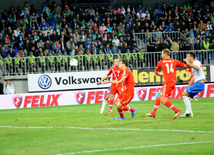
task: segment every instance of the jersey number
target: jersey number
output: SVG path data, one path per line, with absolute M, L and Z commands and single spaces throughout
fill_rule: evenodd
M 174 73 L 173 64 L 174 63 L 170 63 L 170 66 L 168 63 L 164 65 L 167 67 L 167 73 L 171 73 L 169 72 Z

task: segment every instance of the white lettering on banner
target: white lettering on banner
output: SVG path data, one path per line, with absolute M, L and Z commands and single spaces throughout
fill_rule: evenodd
M 92 89 L 99 88 L 106 88 L 110 86 L 110 84 L 106 85 L 97 85 L 97 83 L 109 72 L 107 71 L 96 71 L 92 72 L 75 72 L 59 73 L 39 74 L 28 74 L 28 91 L 31 92 L 36 92 L 40 91 L 41 92 L 43 91 L 48 92 L 46 91 L 63 90 L 82 89 L 88 88 Z M 110 76 L 108 80 L 112 79 L 110 78 Z
M 6 109 L 27 108 L 38 107 L 57 106 L 72 105 L 102 103 L 102 100 L 106 97 L 107 91 L 107 89 L 93 89 L 95 90 L 75 91 L 51 92 L 37 93 L 20 94 L 10 95 L 0 95 L 0 109 Z M 157 87 L 135 87 L 135 95 L 132 101 L 144 101 L 151 100 L 155 100 L 156 93 L 162 88 L 159 86 Z M 205 90 L 199 93 L 199 97 L 214 97 L 214 84 L 205 84 Z M 182 98 L 182 93 L 185 89 L 186 85 L 179 85 L 175 87 L 175 88 L 172 92 L 171 99 L 178 99 Z M 116 95 L 115 100 L 117 97 Z

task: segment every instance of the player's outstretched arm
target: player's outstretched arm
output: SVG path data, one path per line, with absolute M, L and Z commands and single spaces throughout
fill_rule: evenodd
M 118 84 L 122 82 L 126 79 L 126 76 L 124 76 L 116 83 Z
M 98 83 L 99 86 L 104 80 L 108 79 L 109 76 L 107 75 L 101 79 Z
M 101 84 L 115 83 L 119 83 L 118 82 L 117 80 L 114 80 L 110 81 L 106 81 Z
M 199 66 L 194 65 L 190 63 L 189 62 L 187 59 L 182 59 L 186 62 L 186 66 L 189 68 L 193 68 L 197 70 L 201 69 L 200 68 Z

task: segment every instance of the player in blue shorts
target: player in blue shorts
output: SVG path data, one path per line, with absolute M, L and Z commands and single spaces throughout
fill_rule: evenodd
M 180 116 L 183 118 L 189 117 L 193 117 L 193 111 L 192 113 L 191 103 L 189 99 L 189 97 L 192 98 L 196 95 L 201 91 L 204 90 L 204 86 L 205 78 L 204 72 L 202 66 L 202 65 L 199 61 L 195 59 L 195 53 L 191 52 L 187 54 L 186 59 L 184 59 L 188 68 L 192 68 L 192 72 L 193 76 L 192 80 L 191 80 L 186 88 L 186 89 L 182 94 L 183 100 L 186 107 L 186 112 L 182 115 Z M 192 86 L 190 85 L 194 82 L 195 82 Z

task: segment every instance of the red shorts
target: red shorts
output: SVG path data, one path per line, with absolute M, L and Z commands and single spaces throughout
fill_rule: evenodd
M 168 83 L 164 83 L 162 88 L 161 89 L 161 97 L 167 97 L 171 96 L 171 93 L 172 91 L 175 87 L 175 83 L 174 82 L 170 82 Z
M 121 83 L 117 85 L 115 84 L 113 84 L 111 85 L 110 94 L 115 95 L 116 95 L 117 92 L 119 95 L 121 94 L 123 90 L 122 83 Z
M 123 91 L 121 95 L 119 97 L 120 102 L 122 105 L 126 105 L 129 104 L 134 97 L 134 91 L 132 92 Z

